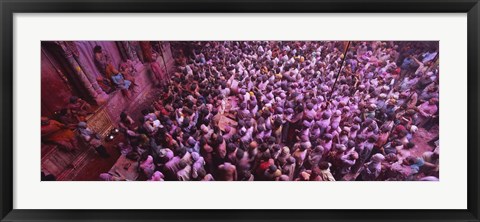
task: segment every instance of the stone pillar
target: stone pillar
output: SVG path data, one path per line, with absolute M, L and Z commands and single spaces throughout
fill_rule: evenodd
M 107 101 L 109 97 L 103 90 L 99 85 L 95 75 L 94 74 L 94 73 L 87 64 L 82 57 L 79 56 L 78 50 L 75 44 L 75 42 L 66 42 L 71 44 L 72 51 L 77 53 L 73 53 L 73 56 L 79 65 L 85 75 L 92 85 L 92 86 L 97 93 L 97 97 L 93 99 L 99 104 L 103 104 Z
M 144 60 L 142 50 L 140 46 L 138 41 L 129 41 L 125 43 L 127 43 L 131 51 L 133 56 L 137 58 L 134 58 L 134 61 L 141 61 L 139 62 L 144 63 Z
M 104 103 L 107 101 L 108 97 L 99 86 L 97 82 L 95 77 L 89 73 L 88 74 L 83 70 L 87 66 L 83 65 L 83 68 L 75 58 L 79 58 L 78 49 L 77 51 L 76 47 L 73 42 L 56 41 L 56 44 L 60 46 L 69 64 L 74 71 L 78 81 L 80 81 L 86 89 L 88 93 L 95 101 L 99 105 Z
M 143 65 L 140 60 L 137 54 L 135 47 L 135 43 L 131 41 L 120 41 L 119 44 L 125 53 L 128 59 L 132 61 L 135 68 L 137 72 L 143 69 Z
M 115 41 L 115 43 L 117 47 L 120 52 L 122 59 L 122 61 L 126 61 L 126 60 L 130 59 L 130 58 L 126 52 L 126 50 L 121 41 Z

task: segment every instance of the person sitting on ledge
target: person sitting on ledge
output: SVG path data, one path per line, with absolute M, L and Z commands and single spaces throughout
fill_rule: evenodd
M 78 122 L 83 121 L 85 121 L 85 118 L 89 115 L 93 113 L 90 104 L 89 104 L 85 101 L 75 96 L 71 96 L 69 100 L 69 105 L 68 103 L 67 108 L 70 112 L 75 118 Z
M 105 92 L 110 93 L 113 91 L 110 77 L 114 74 L 119 73 L 114 67 L 111 62 L 111 60 L 107 53 L 103 51 L 101 46 L 97 45 L 93 48 L 94 54 L 94 63 L 101 75 L 101 76 L 97 77 L 97 81 L 101 87 Z
M 98 45 L 94 47 L 94 51 L 95 65 L 102 75 L 104 77 L 97 80 L 107 86 L 115 86 L 121 90 L 123 95 L 130 99 L 130 94 L 129 89 L 133 89 L 136 84 L 132 76 L 130 76 L 129 70 L 123 66 L 123 73 L 119 71 L 114 67 L 110 58 L 107 53 L 103 51 L 101 46 Z
M 103 145 L 102 144 L 101 139 L 99 134 L 97 134 L 89 128 L 87 127 L 87 123 L 85 122 L 79 122 L 78 125 L 78 131 L 80 138 L 81 138 L 90 146 L 94 147 L 95 149 L 102 158 L 106 158 L 110 157 L 110 156 Z
M 129 91 L 127 90 L 132 89 L 133 91 L 133 86 L 131 89 L 132 83 L 132 82 L 128 80 L 125 79 L 122 73 L 118 73 L 114 75 L 111 78 L 114 84 L 119 88 L 120 88 L 124 96 L 125 95 L 128 99 L 131 96 Z
M 41 138 L 42 142 L 49 142 L 58 145 L 62 149 L 69 151 L 77 150 L 77 141 L 74 133 L 68 126 L 61 123 L 55 120 L 52 120 L 47 117 L 41 117 Z

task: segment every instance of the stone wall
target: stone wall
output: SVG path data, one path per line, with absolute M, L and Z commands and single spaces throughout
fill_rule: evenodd
M 135 76 L 135 80 L 138 85 L 136 89 L 137 93 L 133 94 L 130 98 L 126 98 L 119 89 L 110 93 L 107 100 L 102 104 L 96 107 L 94 114 L 87 119 L 87 124 L 93 129 L 104 136 L 108 134 L 111 129 L 117 126 L 122 111 L 126 111 L 129 113 L 138 113 L 145 106 L 147 95 L 150 95 L 155 88 L 153 84 L 151 71 L 148 64 L 147 66 L 139 62 L 136 66 L 137 73 Z M 58 72 L 60 71 L 68 76 L 68 69 L 62 68 L 63 69 L 53 67 L 52 64 L 56 64 L 63 67 L 60 58 L 42 56 L 42 115 L 50 116 L 54 112 L 65 106 L 68 102 L 69 95 L 81 95 L 81 93 L 75 93 L 68 84 L 69 79 L 62 79 Z M 90 155 L 93 150 L 82 146 L 78 151 L 74 153 L 62 151 L 54 146 L 42 144 L 42 170 L 53 174 L 62 179 L 66 179 L 70 178 L 77 173 L 75 169 L 81 169 L 85 163 L 84 159 Z M 80 42 L 79 56 L 87 57 L 82 60 L 90 61 L 92 58 L 87 56 L 89 50 L 88 47 L 93 47 L 97 44 L 107 47 L 114 61 L 121 61 L 120 54 L 116 45 L 112 42 L 102 43 Z M 174 60 L 168 43 L 164 43 L 163 48 L 163 53 L 164 59 L 157 57 L 157 61 L 164 72 L 172 72 L 174 68 Z M 48 96 L 53 92 L 56 96 Z M 52 86 L 50 82 L 56 83 Z

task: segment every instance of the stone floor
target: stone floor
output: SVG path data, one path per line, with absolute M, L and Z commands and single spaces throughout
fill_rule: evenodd
M 435 147 L 430 144 L 429 145 L 430 141 L 439 135 L 439 128 L 437 125 L 428 131 L 427 130 L 423 128 L 419 128 L 415 135 L 413 139 L 413 142 L 417 145 L 416 149 L 412 150 L 411 153 L 414 156 L 420 157 L 425 151 L 432 151 Z
M 111 156 L 108 158 L 103 158 L 99 156 L 96 152 L 89 152 L 87 158 L 85 158 L 88 162 L 81 167 L 75 170 L 75 176 L 71 179 L 74 181 L 93 181 L 98 180 L 99 174 L 103 173 L 108 172 L 115 163 L 120 156 L 120 152 L 115 145 L 120 142 L 124 142 L 123 135 L 119 134 L 119 135 L 115 137 L 113 141 L 105 142 L 104 145 L 107 151 Z M 141 115 L 141 110 L 149 106 L 156 96 L 158 96 L 160 89 L 154 89 L 144 94 L 138 95 L 136 97 L 127 109 L 130 114 L 134 120 L 138 119 Z
M 120 135 L 113 140 L 114 141 L 104 143 L 104 146 L 109 154 L 110 154 L 110 158 L 103 158 L 99 156 L 96 152 L 89 152 L 86 160 L 88 161 L 82 168 L 76 169 L 76 175 L 71 179 L 74 181 L 93 181 L 98 180 L 99 174 L 106 172 L 111 168 L 119 157 L 121 153 L 116 148 L 115 144 L 119 142 L 123 141 L 123 136 Z

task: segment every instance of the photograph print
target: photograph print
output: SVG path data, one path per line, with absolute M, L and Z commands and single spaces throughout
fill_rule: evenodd
M 354 41 L 261 41 L 41 41 L 41 181 L 48 181 L 276 181 L 309 181 L 313 182 L 338 181 L 439 181 L 439 41 L 382 41 L 376 40 Z

